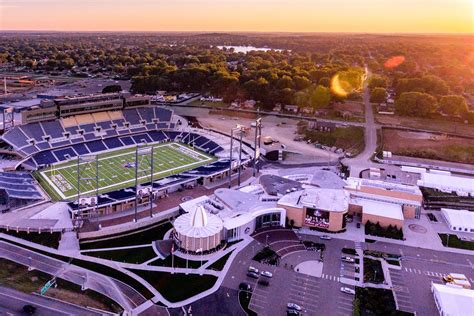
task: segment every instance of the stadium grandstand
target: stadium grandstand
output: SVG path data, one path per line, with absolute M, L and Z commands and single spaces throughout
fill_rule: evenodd
M 171 190 L 186 186 L 194 186 L 224 179 L 228 174 L 229 165 L 228 150 L 223 149 L 229 142 L 228 137 L 205 130 L 187 128 L 180 117 L 174 115 L 172 110 L 151 105 L 148 97 L 118 93 L 52 100 L 48 100 L 43 106 L 36 105 L 22 112 L 22 123 L 5 131 L 2 137 L 2 148 L 18 155 L 18 163 L 15 169 L 30 171 L 29 177 L 33 184 L 35 178 L 52 199 L 68 201 L 72 211 L 78 208 L 78 195 L 88 197 L 93 196 L 99 203 L 93 205 L 96 210 L 101 206 L 102 214 L 125 209 L 124 204 L 130 209 L 129 202 L 137 196 L 135 180 L 138 179 L 142 187 L 150 186 L 153 180 L 153 195 L 166 194 Z M 91 166 L 85 166 L 85 175 L 90 180 L 84 185 L 78 185 L 78 165 L 79 157 L 97 156 L 98 165 L 97 178 L 98 188 L 94 187 L 91 179 L 95 176 Z M 135 154 L 138 148 L 152 147 L 155 154 L 154 158 L 146 157 L 140 163 L 142 169 L 154 170 L 153 175 L 145 173 L 138 178 L 131 169 L 135 169 Z M 5 190 L 10 197 L 17 197 L 11 190 Z

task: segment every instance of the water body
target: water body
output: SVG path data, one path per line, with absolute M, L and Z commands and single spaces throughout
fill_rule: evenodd
M 240 53 L 240 52 L 245 53 L 247 53 L 253 51 L 264 51 L 264 52 L 272 50 L 279 51 L 284 51 L 281 49 L 264 48 L 260 48 L 252 46 L 217 46 L 217 48 L 222 49 L 224 48 L 228 49 L 233 48 L 235 52 Z

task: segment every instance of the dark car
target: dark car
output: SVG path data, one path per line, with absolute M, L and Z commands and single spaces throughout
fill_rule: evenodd
M 258 282 L 258 284 L 263 286 L 267 286 L 269 285 L 269 281 L 264 279 L 260 279 Z
M 34 314 L 36 311 L 36 307 L 28 304 L 29 305 L 24 305 L 22 309 L 24 313 L 29 314 Z
M 251 278 L 258 279 L 259 277 L 259 275 L 257 273 L 253 272 L 249 272 L 248 271 L 247 276 Z
M 239 290 L 248 291 L 252 291 L 252 288 L 250 284 L 243 282 L 239 284 Z
M 296 310 L 287 310 L 287 316 L 299 316 L 300 314 L 300 312 Z

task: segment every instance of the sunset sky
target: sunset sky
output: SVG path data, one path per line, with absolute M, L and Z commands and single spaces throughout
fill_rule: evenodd
M 473 33 L 474 0 L 165 0 L 0 0 L 0 29 L 6 30 L 115 31 L 268 31 L 301 32 L 367 32 L 440 33 Z

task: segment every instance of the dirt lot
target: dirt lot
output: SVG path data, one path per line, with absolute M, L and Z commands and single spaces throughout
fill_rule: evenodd
M 388 125 L 396 125 L 414 128 L 419 129 L 431 130 L 449 133 L 461 134 L 465 135 L 474 136 L 474 126 L 458 122 L 446 120 L 425 119 L 421 118 L 416 118 L 404 117 L 393 115 L 376 115 L 376 121 L 381 124 Z
M 298 153 L 301 157 L 305 157 L 305 162 L 310 162 L 331 159 L 337 159 L 337 155 L 331 152 L 316 148 L 312 145 L 304 142 L 298 142 L 293 140 L 295 136 L 297 120 L 286 119 L 273 116 L 264 116 L 262 119 L 262 137 L 271 136 L 273 140 L 279 142 L 268 146 L 263 147 L 268 151 L 280 149 L 282 144 L 286 145 L 288 151 Z M 250 127 L 254 119 L 224 115 L 210 115 L 208 109 L 186 108 L 179 108 L 174 108 L 176 114 L 181 115 L 196 116 L 203 127 L 215 129 L 224 132 L 229 133 L 231 128 L 239 124 Z M 255 129 L 251 128 L 244 139 L 251 143 L 254 142 Z
M 392 129 L 383 129 L 383 150 L 393 151 L 391 152 L 398 155 L 449 161 L 474 164 L 474 139 L 455 138 L 427 133 L 419 133 L 404 131 L 400 131 Z
M 336 103 L 334 106 L 334 110 L 339 111 L 346 111 L 351 113 L 352 115 L 357 116 L 363 116 L 364 112 L 364 104 L 361 102 L 348 101 L 344 103 Z

